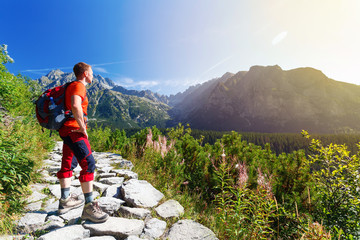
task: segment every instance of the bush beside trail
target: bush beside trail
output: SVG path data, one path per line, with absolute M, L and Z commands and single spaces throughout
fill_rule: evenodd
M 11 233 L 14 227 L 13 223 L 18 217 L 23 210 L 26 197 L 29 193 L 26 188 L 30 182 L 38 180 L 38 171 L 46 154 L 54 146 L 54 140 L 49 138 L 49 134 L 42 132 L 34 117 L 34 107 L 32 101 L 40 92 L 38 91 L 39 87 L 34 82 L 20 75 L 16 76 L 8 72 L 4 65 L 13 61 L 8 55 L 6 45 L 0 46 L 0 105 L 1 109 L 0 114 L 0 210 L 0 234 Z

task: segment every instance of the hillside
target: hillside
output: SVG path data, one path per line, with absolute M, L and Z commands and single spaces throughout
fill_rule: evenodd
M 263 132 L 299 132 L 303 129 L 318 133 L 331 133 L 338 132 L 359 131 L 360 109 L 360 86 L 336 81 L 328 78 L 321 71 L 311 68 L 301 68 L 285 71 L 278 66 L 252 66 L 248 72 L 240 72 L 223 81 L 216 82 L 216 86 L 210 87 L 197 96 L 202 101 L 192 101 L 192 107 L 186 112 L 180 104 L 175 105 L 171 112 L 175 122 L 189 123 L 194 128 L 212 130 L 229 130 Z M 196 95 L 196 90 L 191 94 Z

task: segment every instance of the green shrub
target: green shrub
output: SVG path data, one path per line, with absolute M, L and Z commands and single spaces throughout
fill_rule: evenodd
M 225 159 L 224 154 L 222 162 L 215 172 L 218 188 L 218 193 L 215 198 L 215 202 L 217 207 L 216 224 L 220 236 L 227 239 L 268 239 L 275 236 L 275 232 L 271 227 L 271 225 L 278 215 L 277 206 L 276 202 L 266 185 L 266 181 L 258 179 L 259 184 L 256 190 L 252 190 L 247 187 L 247 182 L 248 178 L 246 166 L 244 163 L 240 167 L 238 182 L 234 185 L 230 169 L 227 165 Z
M 310 146 L 311 153 L 307 159 L 306 164 L 312 169 L 312 176 L 315 182 L 314 187 L 318 195 L 318 200 L 316 206 L 315 217 L 335 233 L 343 232 L 342 238 L 347 238 L 360 237 L 360 190 L 359 174 L 360 164 L 360 153 L 350 156 L 346 146 L 344 145 L 330 144 L 324 147 L 319 140 L 312 139 Z M 311 138 L 305 130 L 303 133 L 306 138 Z

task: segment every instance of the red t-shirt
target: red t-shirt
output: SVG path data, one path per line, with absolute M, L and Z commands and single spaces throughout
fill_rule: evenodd
M 81 104 L 84 114 L 87 115 L 88 99 L 86 95 L 86 89 L 84 84 L 78 81 L 75 81 L 69 85 L 66 90 L 65 95 L 65 109 L 67 110 L 71 110 L 71 96 L 76 95 L 80 96 L 82 101 L 82 104 Z M 59 129 L 59 132 L 61 136 L 66 136 L 72 130 L 78 129 L 80 128 L 78 124 L 75 119 L 76 118 L 70 118 L 69 120 L 65 122 L 63 126 Z

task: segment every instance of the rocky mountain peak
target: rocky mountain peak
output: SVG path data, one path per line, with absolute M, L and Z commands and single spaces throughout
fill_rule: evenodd
M 57 70 L 52 70 L 45 76 L 49 79 L 52 80 L 56 80 L 60 78 L 61 78 L 64 73 L 64 72 L 59 69 L 55 69 Z

